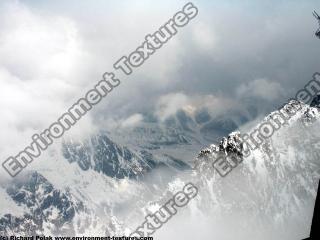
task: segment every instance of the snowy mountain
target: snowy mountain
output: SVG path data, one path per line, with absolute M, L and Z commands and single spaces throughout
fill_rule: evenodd
M 197 152 L 203 147 L 212 142 L 216 142 L 220 138 L 235 130 L 250 119 L 250 114 L 245 114 L 237 110 L 227 112 L 213 117 L 206 108 L 202 108 L 192 113 L 182 110 L 177 111 L 177 112 L 163 121 L 159 121 L 154 117 L 144 116 L 144 120 L 140 125 L 129 128 L 109 129 L 110 137 L 118 143 L 121 143 L 132 148 L 138 148 L 149 152 L 159 156 L 168 156 L 192 164 Z
M 180 160 L 170 158 L 167 162 L 158 160 L 149 152 L 142 150 L 136 152 L 113 142 L 112 140 L 105 135 L 100 134 L 100 135 L 92 137 L 84 142 L 80 143 L 71 142 L 63 144 L 63 156 L 71 163 L 76 162 L 82 170 L 93 169 L 98 172 L 103 172 L 106 176 L 115 177 L 119 179 L 127 177 L 131 178 L 141 176 L 146 172 L 161 166 L 166 166 L 175 168 L 182 170 L 189 167 L 187 164 Z
M 240 129 L 242 118 L 213 118 L 203 110 L 192 116 L 180 111 L 172 118 L 161 124 L 151 121 L 135 128 L 118 130 L 114 132 L 102 132 L 83 141 L 73 140 L 63 142 L 61 147 L 54 149 L 47 155 L 44 164 L 32 165 L 33 171 L 25 173 L 8 183 L 0 187 L 2 209 L 0 213 L 0 235 L 9 235 L 13 234 L 25 236 L 39 234 L 73 236 L 84 236 L 127 235 L 144 221 L 144 216 L 155 211 L 187 183 L 191 182 L 200 189 L 198 196 L 165 226 L 154 234 L 157 239 L 173 239 L 181 235 L 181 239 L 210 238 L 214 236 L 218 239 L 302 239 L 308 236 L 317 186 L 320 174 L 319 96 L 309 105 L 297 102 L 301 109 L 269 138 L 249 155 L 245 154 L 245 148 L 242 138 L 244 132 L 250 133 L 253 129 Z M 226 177 L 221 177 L 211 164 L 219 157 L 234 157 L 238 164 Z M 226 131 L 238 130 L 219 141 L 209 145 L 208 136 L 220 135 Z M 188 166 L 198 151 L 193 170 Z M 289 112 L 292 101 L 281 109 Z M 203 133 L 213 131 L 221 125 L 221 132 Z M 270 113 L 263 121 L 270 119 L 274 113 Z M 199 151 L 206 143 L 210 146 Z
M 54 188 L 44 177 L 37 173 L 33 173 L 21 181 L 19 181 L 7 188 L 7 193 L 16 204 L 21 207 L 22 206 L 27 210 L 22 216 L 18 217 L 11 214 L 9 209 L 8 214 L 5 214 L 0 220 L 0 227 L 1 235 L 27 235 L 31 236 L 43 233 L 46 224 L 52 229 L 52 233 L 60 234 L 61 232 L 72 233 L 67 227 L 74 217 L 77 212 L 85 210 L 82 203 L 73 199 L 68 192 L 63 192 Z
M 275 133 L 256 149 L 251 151 L 250 154 L 246 154 L 241 132 L 235 132 L 222 139 L 219 145 L 213 144 L 201 151 L 196 159 L 195 164 L 198 174 L 203 180 L 204 189 L 211 185 L 210 192 L 205 192 L 206 196 L 202 196 L 202 199 L 211 199 L 211 201 L 201 201 L 201 205 L 207 204 L 219 206 L 219 212 L 224 211 L 236 218 L 244 218 L 234 229 L 240 231 L 239 239 L 253 239 L 253 236 L 257 239 L 302 239 L 308 236 L 310 229 L 314 203 L 320 174 L 320 141 L 319 126 L 320 122 L 319 97 L 316 97 L 311 106 L 295 101 L 291 101 L 280 110 L 289 111 L 295 103 L 301 109 L 294 115 L 279 129 Z M 222 178 L 213 167 L 213 162 L 220 157 L 231 159 L 230 166 L 238 164 L 229 174 Z M 264 121 L 270 120 L 275 112 L 267 116 Z M 231 235 L 226 233 L 225 238 Z M 210 198 L 209 193 L 213 194 Z
M 9 209 L 3 209 L 0 218 L 0 235 L 18 234 L 26 236 L 40 234 L 72 236 L 87 233 L 106 235 L 112 235 L 123 232 L 117 220 L 114 212 L 127 206 L 135 198 L 134 205 L 144 194 L 148 195 L 152 193 L 142 193 L 137 195 L 138 189 L 130 194 L 121 189 L 128 185 L 141 185 L 151 173 L 157 184 L 161 184 L 162 176 L 153 171 L 162 171 L 171 177 L 182 171 L 192 168 L 186 163 L 167 154 L 157 156 L 137 146 L 135 149 L 113 142 L 104 132 L 80 142 L 73 140 L 63 142 L 60 150 L 51 152 L 52 156 L 48 156 L 48 162 L 43 166 L 34 166 L 39 168 L 26 173 L 2 187 L 5 202 L 1 203 Z M 19 216 L 10 212 L 12 208 L 18 208 Z M 122 196 L 125 193 L 127 197 Z

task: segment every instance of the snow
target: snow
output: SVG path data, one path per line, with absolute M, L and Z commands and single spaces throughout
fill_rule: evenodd
M 0 202 L 0 217 L 1 217 L 6 214 L 11 214 L 15 216 L 24 216 L 22 215 L 28 211 L 22 207 L 18 206 L 10 197 L 3 188 L 0 188 L 0 197 L 1 195 Z

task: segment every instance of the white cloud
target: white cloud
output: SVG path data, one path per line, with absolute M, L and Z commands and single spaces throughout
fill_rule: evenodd
M 171 94 L 164 95 L 160 97 L 156 105 L 155 115 L 162 121 L 175 114 L 179 110 L 183 110 L 192 116 L 197 110 L 206 108 L 210 113 L 212 117 L 217 116 L 225 113 L 232 109 L 241 109 L 240 104 L 235 100 L 223 96 L 208 94 L 210 95 L 192 95 L 188 96 L 183 93 L 169 93 Z
M 187 105 L 189 101 L 187 96 L 185 94 L 181 93 L 171 93 L 160 97 L 157 104 L 156 109 L 157 109 L 155 115 L 162 121 L 163 121 L 169 117 L 174 114 L 180 109 Z
M 267 79 L 263 78 L 259 79 L 255 79 L 254 81 L 244 84 L 241 84 L 237 90 L 237 95 L 240 97 L 256 97 L 271 101 L 274 100 L 278 99 L 280 97 L 284 94 L 284 90 L 281 85 L 280 83 L 271 81 Z
M 80 39 L 77 33 L 77 28 L 75 24 L 72 20 L 65 17 L 55 16 L 48 16 L 42 15 L 31 10 L 19 2 L 5 5 L 1 12 L 0 21 L 1 30 L 0 37 L 1 44 L 0 47 L 0 53 L 1 55 L 0 64 L 16 75 L 26 80 L 37 78 L 45 78 L 50 77 L 65 78 L 66 81 L 79 68 L 77 59 L 83 57 L 81 52 Z
M 128 117 L 128 118 L 123 120 L 120 125 L 121 125 L 121 127 L 125 128 L 130 127 L 134 127 L 140 124 L 143 120 L 143 116 L 140 114 L 134 114 Z
M 209 25 L 204 23 L 205 22 L 197 22 L 193 24 L 192 25 L 192 31 L 193 35 L 192 36 L 194 41 L 200 49 L 205 50 L 207 51 L 212 49 L 216 46 L 217 36 L 218 35 L 214 34 L 213 26 L 211 25 L 210 27 Z
M 77 32 L 76 24 L 70 19 L 52 16 L 46 16 L 28 8 L 18 2 L 12 2 L 1 6 L 0 11 L 0 94 L 2 98 L 0 105 L 2 111 L 0 121 L 2 128 L 0 144 L 5 147 L 0 150 L 0 156 L 3 162 L 8 156 L 16 154 L 30 144 L 32 135 L 43 131 L 59 118 L 83 92 L 80 87 L 86 80 L 82 75 L 83 68 L 79 60 L 87 55 L 82 51 L 80 37 Z M 83 136 L 94 130 L 90 116 L 85 116 L 71 132 L 76 136 Z
M 175 2 L 167 0 L 160 3 L 144 4 L 148 1 L 129 1 L 121 2 L 99 1 L 94 4 L 86 0 L 74 8 L 78 1 L 63 2 L 58 1 L 39 4 L 33 1 L 8 1 L 1 1 L 0 12 L 0 87 L 2 114 L 0 122 L 3 127 L 0 143 L 5 147 L 0 153 L 3 158 L 12 152 L 12 148 L 18 150 L 28 144 L 33 133 L 47 127 L 84 94 L 87 89 L 97 83 L 103 72 L 112 70 L 112 65 L 120 56 L 129 54 L 143 42 L 145 35 L 154 32 L 180 9 L 184 3 L 180 1 Z M 296 72 L 287 70 L 301 65 L 301 61 L 309 63 L 302 66 L 305 72 L 315 68 L 311 61 L 319 55 L 309 33 L 314 31 L 314 26 L 298 29 L 303 32 L 298 35 L 286 21 L 288 16 L 279 11 L 277 22 L 282 22 L 286 24 L 281 29 L 281 35 L 286 45 L 278 41 L 279 31 L 271 31 L 265 28 L 266 13 L 254 15 L 248 14 L 247 7 L 241 7 L 239 11 L 232 12 L 233 17 L 229 18 L 230 8 L 222 5 L 211 8 L 201 1 L 197 4 L 201 13 L 159 50 L 129 76 L 120 76 L 122 84 L 96 107 L 95 113 L 90 113 L 77 124 L 74 129 L 86 134 L 95 128 L 93 124 L 110 123 L 104 119 L 108 117 L 115 119 L 116 127 L 123 121 L 124 126 L 136 125 L 143 119 L 134 113 L 148 111 L 156 105 L 156 114 L 162 121 L 182 108 L 192 114 L 195 110 L 204 106 L 208 108 L 211 114 L 220 114 L 231 108 L 239 108 L 243 94 L 247 94 L 268 100 L 276 98 L 281 95 L 280 84 L 262 79 L 241 85 L 234 96 L 227 95 L 239 86 L 241 79 L 247 79 L 247 72 L 255 75 L 280 65 L 282 69 L 275 69 L 275 79 L 281 79 L 283 87 L 286 81 L 294 82 L 293 86 L 302 81 L 295 76 Z M 308 48 L 295 48 L 297 40 L 307 43 Z M 291 17 L 301 22 L 301 16 L 292 15 Z M 302 22 L 308 22 L 310 15 L 303 17 Z M 189 92 L 192 87 L 192 96 L 180 92 Z M 255 69 L 254 74 L 247 69 Z M 232 19 L 241 19 L 236 22 Z

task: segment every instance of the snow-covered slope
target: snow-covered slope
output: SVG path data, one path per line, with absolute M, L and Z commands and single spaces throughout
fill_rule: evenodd
M 213 205 L 220 207 L 217 212 L 226 214 L 221 219 L 227 219 L 231 217 L 238 219 L 242 219 L 234 229 L 240 232 L 240 239 L 251 236 L 260 239 L 301 239 L 307 237 L 310 229 L 314 203 L 320 175 L 320 113 L 318 108 L 309 106 L 302 103 L 293 101 L 284 106 L 282 110 L 289 110 L 293 104 L 298 104 L 301 109 L 285 124 L 270 137 L 265 140 L 258 148 L 245 154 L 246 147 L 240 132 L 231 133 L 228 137 L 222 139 L 219 145 L 211 145 L 200 152 L 195 164 L 197 175 L 203 179 L 202 184 L 208 191 L 202 197 L 201 205 L 209 208 Z M 221 157 L 236 159 L 239 165 L 223 178 L 214 169 L 212 163 Z M 225 232 L 226 239 L 234 234 Z M 272 113 L 263 120 L 265 121 L 272 118 Z
M 180 169 L 188 168 L 189 166 L 182 161 L 174 158 L 169 158 L 165 161 L 158 159 L 149 152 L 142 150 L 135 151 L 124 146 L 121 146 L 112 141 L 107 135 L 100 134 L 82 142 L 68 142 L 63 144 L 63 156 L 71 163 L 76 162 L 82 170 L 94 169 L 95 171 L 104 173 L 105 175 L 118 178 L 118 179 L 127 177 L 132 178 L 141 176 L 145 173 L 161 166 L 165 166 Z
M 94 236 L 117 235 L 127 234 L 144 221 L 144 216 L 153 212 L 169 199 L 187 183 L 191 182 L 199 188 L 199 195 L 165 226 L 156 233 L 156 239 L 177 239 L 177 235 L 184 239 L 208 238 L 227 239 L 301 239 L 307 237 L 310 226 L 318 180 L 320 175 L 320 136 L 319 131 L 320 117 L 317 99 L 309 106 L 299 102 L 302 109 L 260 146 L 245 157 L 242 139 L 243 132 L 234 132 L 222 139 L 221 144 L 213 144 L 199 152 L 193 171 L 182 159 L 183 154 L 190 154 L 190 159 L 197 153 L 190 151 L 202 145 L 207 137 L 200 135 L 204 124 L 214 120 L 202 115 L 193 120 L 181 113 L 169 125 L 163 126 L 151 124 L 118 133 L 107 134 L 102 132 L 83 141 L 64 141 L 62 148 L 52 149 L 44 164 L 32 165 L 34 171 L 23 174 L 13 181 L 1 187 L 1 206 L 7 206 L 8 209 L 1 208 L 0 223 L 0 235 L 18 234 L 22 235 L 39 234 L 77 236 L 89 235 Z M 218 156 L 235 156 L 241 163 L 223 179 L 213 168 L 212 163 Z M 284 111 L 291 106 L 284 106 Z

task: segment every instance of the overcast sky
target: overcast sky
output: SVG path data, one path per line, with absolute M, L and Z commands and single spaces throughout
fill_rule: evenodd
M 310 80 L 314 72 L 319 71 L 320 40 L 313 36 L 319 25 L 312 15 L 313 10 L 320 10 L 320 1 L 269 1 L 200 1 L 196 0 L 192 2 L 199 8 L 198 16 L 185 27 L 180 29 L 177 35 L 153 55 L 138 69 L 130 76 L 119 75 L 122 82 L 118 88 L 77 125 L 78 132 L 84 135 L 119 118 L 125 124 L 142 120 L 141 113 L 152 112 L 162 120 L 180 108 L 188 107 L 195 108 L 206 106 L 213 112 L 223 109 L 252 107 L 264 114 L 282 104 Z M 39 132 L 46 128 L 76 101 L 98 82 L 105 71 L 113 71 L 112 65 L 122 56 L 129 54 L 143 42 L 146 35 L 154 32 L 186 4 L 186 1 L 148 1 L 144 0 L 108 1 L 99 0 L 91 1 L 81 0 L 61 1 L 22 0 L 18 1 L 0 0 L 0 93 L 2 97 L 0 104 L 2 111 L 0 120 L 2 131 L 0 142 L 3 146 L 0 155 L 3 159 L 28 145 L 34 132 Z

